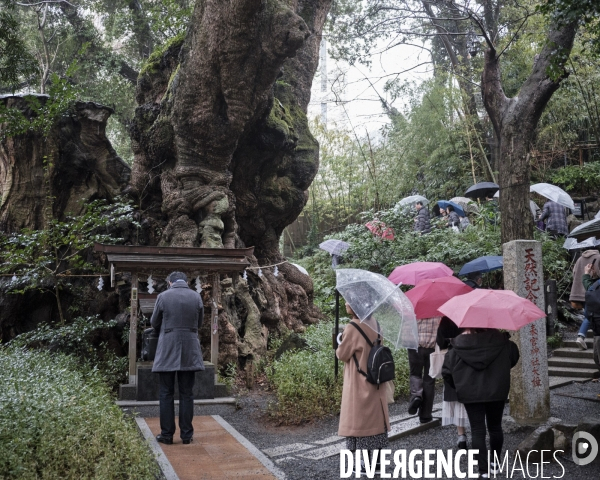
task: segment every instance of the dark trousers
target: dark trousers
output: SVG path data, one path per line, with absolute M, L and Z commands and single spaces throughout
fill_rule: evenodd
M 428 374 L 430 366 L 430 354 L 434 352 L 434 348 L 430 348 L 418 347 L 418 350 L 408 350 L 408 356 L 410 371 L 410 401 L 417 397 L 421 398 L 421 405 L 419 409 L 419 417 L 423 422 L 432 419 L 432 411 L 435 393 L 435 380 Z
M 194 408 L 193 390 L 195 379 L 195 372 L 189 371 L 174 371 L 172 372 L 159 372 L 160 384 L 159 394 L 161 435 L 168 437 L 173 437 L 176 429 L 175 423 L 174 402 L 174 393 L 175 375 L 177 375 L 179 394 L 179 422 L 180 436 L 182 440 L 192 438 L 194 429 L 192 424 Z
M 487 473 L 488 469 L 488 451 L 486 445 L 486 423 L 490 438 L 490 463 L 495 461 L 494 452 L 500 460 L 503 443 L 502 418 L 504 409 L 505 401 L 496 401 L 492 402 L 470 403 L 464 405 L 468 415 L 472 437 L 472 449 L 476 449 L 480 451 L 475 457 L 478 463 L 480 473 Z

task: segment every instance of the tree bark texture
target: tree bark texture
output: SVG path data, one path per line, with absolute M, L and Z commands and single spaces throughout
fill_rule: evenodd
M 105 134 L 106 123 L 112 112 L 110 108 L 89 102 L 77 102 L 71 115 L 63 116 L 52 128 L 47 137 L 33 132 L 0 140 L 0 231 L 7 233 L 15 232 L 25 228 L 44 229 L 52 218 L 62 220 L 66 214 L 76 215 L 84 211 L 87 202 L 102 198 L 110 200 L 124 189 L 130 179 L 130 169 L 115 152 Z M 5 96 L 0 99 L 8 107 L 20 109 L 26 116 L 33 115 L 25 99 L 20 96 Z M 40 96 L 40 101 L 45 101 L 46 97 Z
M 265 1 L 257 0 L 200 0 L 196 4 L 187 36 L 184 41 L 174 41 L 164 47 L 162 58 L 142 68 L 137 91 L 138 106 L 131 130 L 134 153 L 131 192 L 138 197 L 145 214 L 154 220 L 162 245 L 218 248 L 255 247 L 254 267 L 283 262 L 278 245 L 283 229 L 297 218 L 307 201 L 307 190 L 318 169 L 318 144 L 309 132 L 306 114 L 313 77 L 317 67 L 321 31 L 332 0 Z M 247 293 L 240 287 L 230 289 L 222 311 L 238 332 L 227 344 L 228 334 L 221 338 L 221 352 L 237 350 L 241 356 L 259 355 L 266 347 L 266 337 L 259 341 L 258 333 L 262 328 L 303 330 L 305 324 L 314 322 L 321 316 L 312 302 L 312 281 L 289 264 L 281 264 L 277 278 L 269 268 L 259 277 L 256 270 L 248 271 Z M 254 308 L 246 303 L 250 295 Z M 259 325 L 254 319 L 258 311 Z
M 485 62 L 482 78 L 482 91 L 484 104 L 500 143 L 499 175 L 500 197 L 500 210 L 502 218 L 502 243 L 520 239 L 533 239 L 533 222 L 529 207 L 530 167 L 529 152 L 539 120 L 548 102 L 568 73 L 564 67 L 570 54 L 577 29 L 577 21 L 567 25 L 552 26 L 548 34 L 547 42 L 535 61 L 531 73 L 520 89 L 518 96 L 511 98 L 507 98 L 502 87 L 499 58 L 495 48 L 488 48 L 485 53 Z

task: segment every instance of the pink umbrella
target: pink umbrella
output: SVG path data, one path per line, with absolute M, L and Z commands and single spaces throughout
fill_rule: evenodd
M 509 290 L 498 290 L 476 289 L 469 293 L 452 298 L 438 308 L 439 312 L 448 317 L 458 326 L 462 328 L 495 328 L 515 331 L 536 320 L 547 315 L 533 303 Z
M 394 230 L 390 227 L 389 227 L 383 222 L 379 220 L 374 220 L 369 222 L 365 225 L 373 234 L 384 239 L 389 240 L 394 240 Z
M 452 276 L 454 271 L 442 263 L 438 262 L 415 262 L 413 263 L 397 267 L 396 267 L 388 277 L 389 280 L 396 284 L 416 285 L 420 280 L 431 279 Z
M 441 316 L 438 308 L 452 298 L 456 296 L 465 294 L 474 290 L 455 277 L 448 277 L 422 280 L 412 289 L 405 294 L 412 303 L 414 308 L 417 319 L 421 319 Z

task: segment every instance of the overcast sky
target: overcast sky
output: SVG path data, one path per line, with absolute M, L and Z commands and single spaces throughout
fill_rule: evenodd
M 398 78 L 402 81 L 414 81 L 418 83 L 431 77 L 431 66 L 428 54 L 418 47 L 402 46 L 373 56 L 371 68 L 359 64 L 352 66 L 346 62 L 333 60 L 328 54 L 326 59 L 327 71 L 327 91 L 322 93 L 322 77 L 320 64 L 313 82 L 311 101 L 307 112 L 310 118 L 321 115 L 323 101 L 327 102 L 327 119 L 328 127 L 332 128 L 336 125 L 341 128 L 354 128 L 361 137 L 367 130 L 370 134 L 376 132 L 390 120 L 382 109 L 381 97 L 391 104 L 390 95 L 383 90 L 387 80 Z M 398 99 L 391 105 L 401 110 L 403 109 L 403 99 Z

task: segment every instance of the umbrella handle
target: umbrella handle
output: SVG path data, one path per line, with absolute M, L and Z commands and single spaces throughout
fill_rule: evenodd
M 341 339 L 343 332 L 340 332 L 337 337 L 336 340 L 338 345 L 340 345 L 342 340 Z

